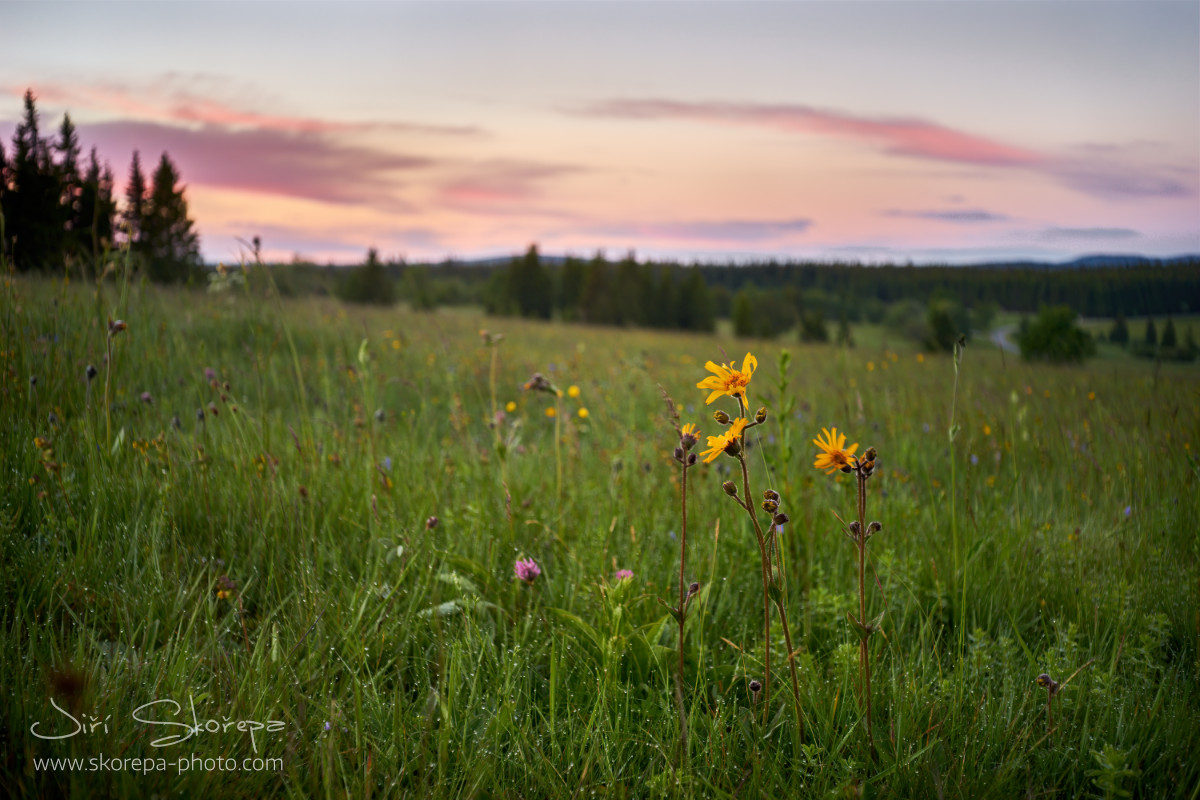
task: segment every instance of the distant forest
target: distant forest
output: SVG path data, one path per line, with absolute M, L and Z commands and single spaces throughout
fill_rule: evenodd
M 981 323 L 998 309 L 1031 314 L 1046 306 L 1066 305 L 1086 317 L 1103 317 L 1183 314 L 1200 311 L 1200 257 L 1165 260 L 1133 259 L 1121 266 L 1014 264 L 975 266 L 868 266 L 850 263 L 776 262 L 729 265 L 639 261 L 630 255 L 614 262 L 599 254 L 592 258 L 545 258 L 532 246 L 523 256 L 484 265 L 453 262 L 425 265 L 373 261 L 358 270 L 300 264 L 275 269 L 277 277 L 291 294 L 325 290 L 341 293 L 345 299 L 368 302 L 380 296 L 379 281 L 397 287 L 397 297 L 421 309 L 444 305 L 480 305 L 493 314 L 594 323 L 711 331 L 716 319 L 752 314 L 754 335 L 770 335 L 808 323 L 815 338 L 820 338 L 819 325 L 864 322 L 941 304 L 964 319 L 973 311 Z M 377 278 L 363 281 L 363 271 L 373 271 Z

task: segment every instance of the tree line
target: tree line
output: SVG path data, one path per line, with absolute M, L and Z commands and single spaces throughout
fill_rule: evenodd
M 190 218 L 178 169 L 164 151 L 148 185 L 138 151 L 134 151 L 122 204 L 115 197 L 113 171 L 108 163 L 101 164 L 96 148 L 92 147 L 84 165 L 78 133 L 69 115 L 65 113 L 56 135 L 43 135 L 33 91 L 24 94 L 24 116 L 15 131 L 9 153 L 0 141 L 0 253 L 18 272 L 76 270 L 83 274 L 100 275 L 113 252 L 124 247 L 132 263 L 157 282 L 187 281 L 201 266 L 198 235 Z

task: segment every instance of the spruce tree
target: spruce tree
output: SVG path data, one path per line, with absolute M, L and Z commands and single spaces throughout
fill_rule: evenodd
M 1126 345 L 1129 341 L 1129 333 L 1127 323 L 1123 314 L 1118 314 L 1110 331 L 1108 338 L 1111 343 L 1118 344 L 1122 346 Z
M 704 332 L 712 332 L 715 328 L 715 316 L 714 303 L 706 282 L 699 268 L 691 267 L 687 278 L 681 287 L 677 315 L 677 326 L 685 330 Z
M 610 282 L 608 264 L 602 252 L 597 254 L 588 264 L 585 275 L 581 306 L 582 318 L 587 322 L 594 324 L 611 324 L 614 317 L 613 311 L 614 301 L 610 294 Z
M 1145 332 L 1144 343 L 1147 347 L 1152 349 L 1156 347 L 1158 339 L 1156 327 L 1153 318 L 1148 319 Z
M 101 252 L 112 245 L 115 208 L 112 196 L 112 175 L 107 166 L 102 172 L 96 150 L 93 146 L 90 152 L 87 171 L 82 180 L 81 192 L 78 211 L 78 225 L 73 227 L 74 246 L 81 257 L 95 264 Z
M 194 223 L 189 217 L 183 187 L 179 185 L 179 173 L 165 151 L 154 174 L 152 186 L 141 222 L 141 237 L 149 275 L 153 280 L 164 282 L 185 280 L 190 270 L 200 263 L 198 236 L 193 229 Z
M 735 295 L 733 310 L 733 320 L 734 332 L 736 336 L 745 338 L 754 336 L 757 328 L 751 299 L 746 289 L 742 289 Z
M 141 168 L 139 151 L 134 150 L 129 175 L 125 191 L 125 207 L 121 215 L 122 226 L 127 243 L 134 252 L 140 252 L 142 240 L 142 227 L 146 209 L 147 191 L 146 180 Z
M 1175 348 L 1177 344 L 1176 332 L 1172 317 L 1171 319 L 1169 316 L 1161 339 L 1161 345 L 1163 349 L 1171 348 Z
M 30 89 L 24 96 L 25 114 L 14 135 L 12 161 L 8 171 L 10 184 L 5 194 L 5 208 L 6 232 L 13 260 L 18 271 L 60 266 L 64 235 L 59 212 L 60 193 L 48 142 L 40 134 L 35 97 Z
M 63 251 L 69 256 L 76 257 L 84 253 L 79 246 L 78 232 L 86 227 L 82 214 L 83 179 L 80 173 L 79 161 L 81 152 L 77 133 L 68 113 L 64 115 L 59 132 L 58 140 L 53 147 L 59 154 L 57 173 L 59 193 L 59 223 L 65 232 L 63 239 Z
M 581 302 L 584 286 L 586 269 L 583 260 L 573 257 L 567 257 L 560 276 L 558 299 L 557 304 L 564 320 L 576 320 L 580 317 L 579 307 Z

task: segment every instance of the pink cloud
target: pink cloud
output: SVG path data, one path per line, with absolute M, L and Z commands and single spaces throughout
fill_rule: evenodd
M 165 82 L 160 81 L 143 88 L 134 88 L 115 83 L 83 83 L 70 85 L 58 83 L 39 83 L 31 88 L 40 102 L 75 109 L 86 109 L 132 117 L 138 120 L 300 133 L 349 133 L 381 130 L 417 134 L 464 136 L 481 134 L 481 129 L 468 126 L 448 126 L 406 122 L 324 120 L 310 117 L 271 114 L 243 108 L 178 86 L 179 80 L 173 79 Z M 27 87 L 10 84 L 3 87 L 4 92 L 16 97 L 22 97 Z
M 269 130 L 230 130 L 212 126 L 194 129 L 154 123 L 121 121 L 80 126 L 81 141 L 96 146 L 107 158 L 126 159 L 134 149 L 140 150 L 146 172 L 152 171 L 160 153 L 166 150 L 177 164 L 185 183 L 343 204 L 370 204 L 387 210 L 408 210 L 409 206 L 398 195 L 398 175 L 434 165 L 433 159 L 343 143 L 318 133 Z M 123 179 L 128 163 L 114 162 L 114 171 Z
M 792 235 L 806 232 L 813 224 L 812 219 L 797 218 L 793 219 L 745 219 L 656 221 L 633 223 L 621 223 L 594 226 L 580 232 L 590 235 L 683 242 L 734 243 L 744 244 L 777 241 Z
M 664 100 L 613 100 L 593 106 L 585 113 L 634 119 L 652 119 L 671 118 L 697 121 L 769 127 L 789 132 L 808 133 L 863 140 L 878 146 L 886 153 L 957 163 L 991 166 L 1031 166 L 1042 162 L 1042 156 L 1035 151 L 1002 143 L 916 118 L 870 118 L 798 105 L 719 103 L 692 103 Z
M 1057 155 L 1013 145 L 918 118 L 868 117 L 792 104 L 699 103 L 654 99 L 646 100 L 616 99 L 585 108 L 585 114 L 637 120 L 675 119 L 714 124 L 750 125 L 796 133 L 828 136 L 863 141 L 888 154 L 941 162 L 995 168 L 1023 169 L 1042 175 L 1076 191 L 1109 200 L 1154 197 L 1180 197 L 1195 194 L 1198 174 L 1196 164 L 1158 164 L 1146 162 L 1148 143 L 1139 143 L 1137 148 L 1108 145 L 1091 145 L 1085 156 Z
M 536 201 L 544 195 L 544 182 L 566 175 L 582 172 L 583 168 L 577 166 L 506 160 L 496 160 L 467 166 L 461 174 L 444 184 L 439 192 L 441 204 L 447 208 L 468 213 L 477 213 L 493 216 L 528 215 L 561 217 L 565 215 L 560 211 L 536 207 Z

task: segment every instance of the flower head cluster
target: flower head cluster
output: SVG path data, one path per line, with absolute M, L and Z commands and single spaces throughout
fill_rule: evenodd
M 745 418 L 739 418 L 732 421 L 727 431 L 719 436 L 707 436 L 708 449 L 701 453 L 705 463 L 711 463 L 721 454 L 727 452 L 735 452 L 734 448 L 740 444 L 740 439 L 749 421 Z
M 838 434 L 836 426 L 831 430 L 823 428 L 820 436 L 812 441 L 823 451 L 817 455 L 813 466 L 818 469 L 825 469 L 827 475 L 839 470 L 848 472 L 857 466 L 858 461 L 854 456 L 858 443 L 845 447 L 847 437 L 843 434 Z
M 536 579 L 540 576 L 541 570 L 538 564 L 532 558 L 523 560 L 517 560 L 514 565 L 514 574 L 516 578 L 528 584 L 532 585 Z
M 718 365 L 711 361 L 706 363 L 705 367 L 714 374 L 706 378 L 697 384 L 697 388 L 712 390 L 705 403 L 710 404 L 721 396 L 740 397 L 744 402 L 746 398 L 746 389 L 757 367 L 757 359 L 748 352 L 742 362 L 742 369 L 738 370 L 734 368 L 735 363 Z

